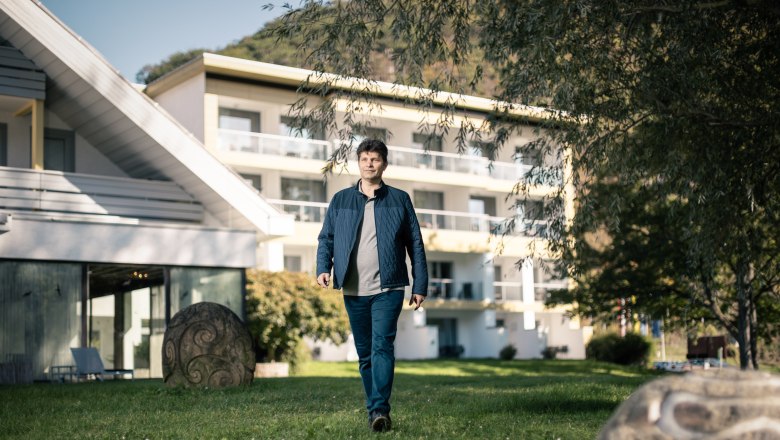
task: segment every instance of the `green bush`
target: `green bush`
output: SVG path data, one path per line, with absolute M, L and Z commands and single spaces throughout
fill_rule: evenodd
M 557 358 L 557 353 L 568 353 L 568 346 L 548 346 L 543 349 L 541 353 L 543 358 L 549 360 Z
M 614 333 L 608 333 L 600 336 L 594 337 L 586 347 L 586 358 L 625 365 L 642 365 L 646 363 L 651 350 L 651 344 L 647 339 L 640 335 L 633 333 L 628 333 L 624 338 Z
M 258 362 L 274 361 L 289 362 L 293 369 L 309 357 L 302 337 L 307 336 L 315 340 L 329 340 L 336 344 L 345 342 L 349 333 L 349 324 L 341 294 L 333 289 L 321 289 L 310 275 L 290 272 L 270 272 L 253 270 L 247 272 L 247 323 L 256 347 L 256 357 Z
M 508 344 L 501 349 L 499 353 L 499 358 L 503 360 L 513 360 L 517 352 L 517 350 L 513 345 L 509 344 Z

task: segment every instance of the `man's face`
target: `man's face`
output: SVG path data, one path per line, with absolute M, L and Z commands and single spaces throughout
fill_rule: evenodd
M 362 152 L 359 157 L 359 165 L 361 178 L 370 181 L 380 181 L 383 173 L 387 166 L 379 153 L 375 152 Z

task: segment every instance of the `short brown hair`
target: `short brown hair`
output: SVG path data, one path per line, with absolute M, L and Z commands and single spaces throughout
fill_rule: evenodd
M 388 149 L 384 142 L 380 140 L 376 139 L 364 139 L 359 145 L 357 149 L 357 158 L 360 158 L 361 153 L 366 152 L 375 152 L 379 154 L 383 159 L 384 163 L 388 163 Z

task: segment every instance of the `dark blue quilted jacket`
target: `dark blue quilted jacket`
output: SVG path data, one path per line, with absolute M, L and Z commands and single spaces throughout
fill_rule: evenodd
M 384 184 L 375 192 L 376 198 L 374 205 L 381 288 L 386 289 L 398 288 L 410 285 L 406 263 L 406 254 L 410 256 L 413 279 L 412 293 L 426 295 L 428 280 L 427 265 L 423 242 L 418 222 L 410 197 L 406 192 Z M 351 254 L 356 246 L 357 233 L 363 217 L 367 197 L 355 186 L 340 191 L 335 194 L 329 205 L 321 232 L 318 237 L 317 264 L 317 274 L 329 273 L 333 267 L 333 287 L 337 289 L 341 288 L 346 277 Z

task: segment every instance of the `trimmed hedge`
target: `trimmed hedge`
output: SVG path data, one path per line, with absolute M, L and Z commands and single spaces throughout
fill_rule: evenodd
M 625 365 L 643 365 L 647 362 L 651 349 L 651 343 L 643 336 L 633 333 L 629 333 L 622 337 L 614 333 L 608 333 L 600 336 L 594 337 L 586 347 L 586 358 L 591 359 Z

